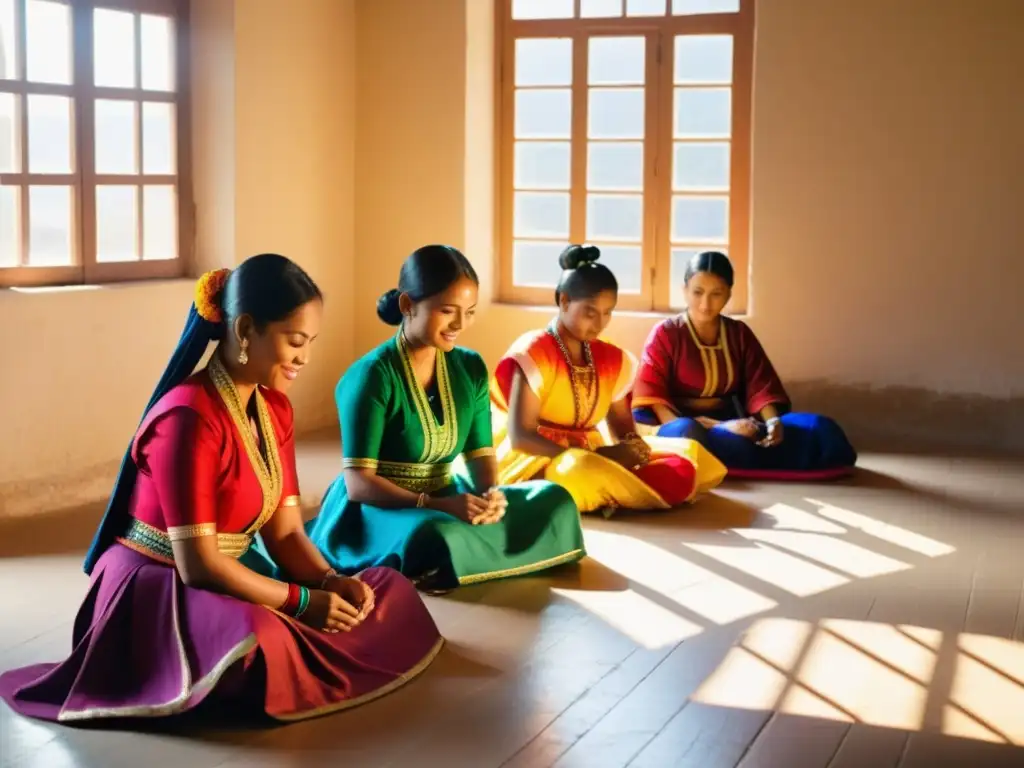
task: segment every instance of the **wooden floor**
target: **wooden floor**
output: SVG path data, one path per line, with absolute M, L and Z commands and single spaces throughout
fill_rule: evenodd
M 19 719 L 0 703 L 0 763 L 6 767 L 209 768 L 422 766 L 426 768 L 556 767 L 841 768 L 1024 766 L 1024 463 L 921 456 L 868 455 L 857 477 L 843 484 L 804 486 L 730 482 L 716 495 L 684 513 L 585 520 L 589 560 L 544 578 L 527 578 L 467 588 L 447 598 L 427 598 L 449 645 L 423 677 L 383 700 L 336 716 L 271 730 L 163 724 L 149 733 L 64 728 Z M 71 620 L 87 584 L 79 564 L 99 511 L 94 509 L 0 525 L 0 669 L 60 658 L 68 651 Z M 321 494 L 337 468 L 335 444 L 305 443 L 300 461 L 306 493 Z

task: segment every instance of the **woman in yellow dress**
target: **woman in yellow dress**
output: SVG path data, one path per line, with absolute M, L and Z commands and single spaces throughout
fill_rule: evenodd
M 611 512 L 618 508 L 649 510 L 677 508 L 718 485 L 725 476 L 725 467 L 694 440 L 638 437 L 629 401 L 637 366 L 636 358 L 623 349 L 599 338 L 611 319 L 618 298 L 618 284 L 611 270 L 597 262 L 601 253 L 596 246 L 571 245 L 558 257 L 563 272 L 555 293 L 558 315 L 547 328 L 528 333 L 516 341 L 498 364 L 491 387 L 492 404 L 504 419 L 495 420 L 500 482 L 505 485 L 540 478 L 558 483 L 570 491 L 581 512 Z M 598 428 L 604 422 L 611 439 L 607 440 Z

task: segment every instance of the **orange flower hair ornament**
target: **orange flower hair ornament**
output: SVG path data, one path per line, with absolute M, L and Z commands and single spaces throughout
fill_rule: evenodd
M 198 314 L 206 321 L 212 323 L 221 323 L 223 319 L 221 300 L 224 288 L 231 271 L 225 268 L 206 272 L 200 277 L 196 284 L 194 302 Z

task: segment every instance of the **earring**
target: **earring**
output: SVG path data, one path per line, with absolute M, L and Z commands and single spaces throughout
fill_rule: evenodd
M 248 355 L 247 351 L 248 341 L 247 339 L 242 339 L 238 359 L 238 363 L 241 365 L 246 365 L 248 362 Z

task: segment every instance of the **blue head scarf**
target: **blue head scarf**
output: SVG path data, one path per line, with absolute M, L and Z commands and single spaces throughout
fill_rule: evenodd
M 211 322 L 203 318 L 193 302 L 185 326 L 167 366 L 143 413 L 142 421 L 150 410 L 164 395 L 191 375 L 203 356 L 210 342 L 220 337 L 222 329 L 220 322 Z M 125 533 L 130 522 L 129 506 L 139 470 L 131 456 L 133 446 L 130 444 L 125 454 L 106 510 L 85 559 L 84 570 L 89 575 L 101 556 L 117 537 Z

